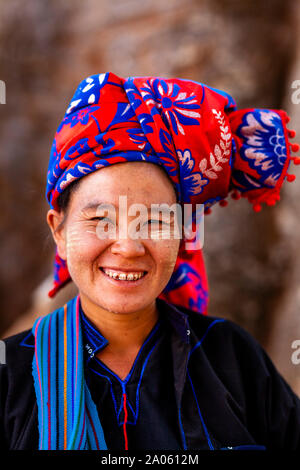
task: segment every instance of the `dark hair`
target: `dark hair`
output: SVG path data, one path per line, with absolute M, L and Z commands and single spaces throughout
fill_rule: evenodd
M 57 227 L 56 226 L 55 232 L 61 229 L 63 226 L 67 216 L 68 207 L 70 202 L 71 195 L 77 187 L 78 189 L 79 184 L 81 181 L 81 179 L 77 179 L 68 185 L 64 191 L 58 196 L 57 200 L 57 204 L 59 208 L 59 210 L 63 212 L 64 216 L 63 219 Z
M 68 208 L 72 192 L 75 190 L 81 181 L 81 179 L 77 179 L 69 184 L 63 192 L 58 196 L 57 201 L 58 206 L 60 210 L 66 213 Z

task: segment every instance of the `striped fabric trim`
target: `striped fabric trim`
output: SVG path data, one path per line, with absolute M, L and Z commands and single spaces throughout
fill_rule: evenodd
M 38 408 L 39 438 L 39 450 L 106 450 L 107 448 L 97 410 L 84 379 L 83 354 L 81 327 L 79 312 L 79 296 L 71 300 L 63 307 L 44 317 L 39 318 L 35 323 L 32 330 L 35 338 L 35 352 L 32 366 L 35 390 Z

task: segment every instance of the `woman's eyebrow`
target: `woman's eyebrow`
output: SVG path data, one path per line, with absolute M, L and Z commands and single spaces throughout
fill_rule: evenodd
M 85 211 L 89 210 L 106 209 L 111 209 L 113 208 L 117 210 L 118 206 L 114 206 L 114 204 L 98 201 L 96 202 L 92 202 L 86 205 L 82 210 Z M 174 212 L 171 208 L 167 207 L 166 208 L 164 204 L 161 208 L 158 204 L 153 204 L 154 207 L 146 207 L 147 211 L 152 213 L 152 215 L 159 215 L 160 212 L 164 215 L 170 215 L 174 217 Z
M 102 209 L 115 207 L 113 204 L 101 202 L 92 202 L 88 204 L 81 210 L 94 210 L 100 208 Z

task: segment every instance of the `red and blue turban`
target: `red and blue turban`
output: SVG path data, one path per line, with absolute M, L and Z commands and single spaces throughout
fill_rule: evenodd
M 120 162 L 139 161 L 151 162 L 161 166 L 166 170 L 177 192 L 178 202 L 191 204 L 194 215 L 198 204 L 204 204 L 205 213 L 210 213 L 210 207 L 217 202 L 224 206 L 229 193 L 235 200 L 245 196 L 253 205 L 254 210 L 259 211 L 263 202 L 273 206 L 280 197 L 280 189 L 284 180 L 292 181 L 294 176 L 287 173 L 290 162 L 299 163 L 299 157 L 291 157 L 290 152 L 299 150 L 297 144 L 290 144 L 288 138 L 294 136 L 295 132 L 285 128 L 289 119 L 285 111 L 253 108 L 237 110 L 235 102 L 229 94 L 191 80 L 148 77 L 137 77 L 121 78 L 111 72 L 88 77 L 79 84 L 55 136 L 51 152 L 47 182 L 47 199 L 52 208 L 58 209 L 57 198 L 70 183 L 104 167 Z M 201 250 L 185 250 L 185 244 L 181 243 L 174 271 L 169 282 L 160 297 L 170 302 L 206 314 L 208 301 L 208 284 Z M 56 252 L 54 286 L 48 295 L 53 296 L 70 278 L 66 262 Z

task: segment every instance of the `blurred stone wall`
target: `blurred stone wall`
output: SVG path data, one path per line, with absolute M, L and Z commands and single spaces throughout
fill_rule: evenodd
M 53 246 L 45 221 L 46 205 L 44 195 L 47 164 L 52 138 L 77 84 L 89 74 L 111 71 L 122 76 L 138 76 L 145 75 L 190 78 L 225 90 L 233 95 L 240 107 L 256 106 L 276 108 L 284 106 L 291 111 L 300 135 L 300 123 L 296 120 L 297 108 L 292 107 L 290 97 L 290 83 L 300 77 L 299 36 L 299 7 L 297 1 L 237 0 L 98 0 L 74 1 L 0 0 L 0 78 L 7 83 L 7 104 L 0 106 L 0 140 L 1 144 L 0 183 L 2 206 L 0 218 L 0 299 L 1 305 L 0 334 L 5 335 L 30 327 L 36 316 L 53 310 L 76 291 L 71 285 L 54 301 L 49 301 L 46 295 L 50 280 Z M 210 313 L 233 319 L 251 332 L 265 347 L 281 371 L 292 384 L 296 384 L 300 373 L 291 362 L 291 340 L 300 338 L 299 312 L 299 220 L 299 182 L 285 185 L 280 203 L 274 207 L 266 207 L 256 215 L 245 200 L 230 202 L 226 209 L 216 206 L 205 220 L 205 236 L 204 253 L 207 264 L 211 292 Z

